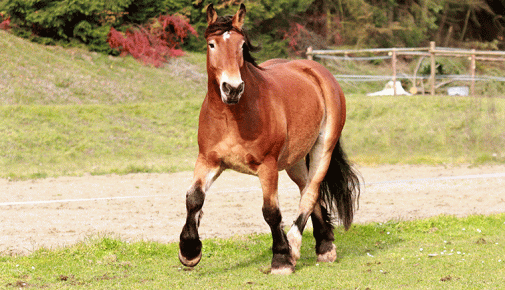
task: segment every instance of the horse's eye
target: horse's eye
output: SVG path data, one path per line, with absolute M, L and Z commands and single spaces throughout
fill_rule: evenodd
M 208 44 L 211 49 L 212 49 L 216 46 L 212 43 L 210 43 Z

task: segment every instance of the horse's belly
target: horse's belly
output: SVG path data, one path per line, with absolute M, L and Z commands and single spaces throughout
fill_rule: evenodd
M 314 145 L 320 133 L 318 132 L 314 134 L 309 134 L 300 139 L 287 141 L 283 148 L 278 159 L 278 164 L 279 170 L 283 170 L 288 169 L 296 164 L 306 156 L 310 151 Z
M 241 173 L 253 175 L 257 175 L 257 166 L 252 166 L 247 162 L 243 156 L 229 155 L 222 159 L 222 161 L 226 168 L 228 168 Z

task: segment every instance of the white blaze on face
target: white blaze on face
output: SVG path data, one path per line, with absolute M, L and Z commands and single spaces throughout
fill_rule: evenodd
M 229 39 L 231 36 L 231 35 L 230 31 L 228 31 L 223 34 L 223 38 L 225 41 Z

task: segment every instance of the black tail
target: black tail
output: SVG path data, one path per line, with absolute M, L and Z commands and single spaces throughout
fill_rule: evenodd
M 332 154 L 332 158 L 328 170 L 324 179 L 320 186 L 319 192 L 322 206 L 325 207 L 329 215 L 327 219 L 332 222 L 331 216 L 337 215 L 347 231 L 350 227 L 353 219 L 355 209 L 358 205 L 358 201 L 360 193 L 359 179 L 357 174 L 353 169 L 347 159 L 347 157 L 342 148 L 339 139 Z

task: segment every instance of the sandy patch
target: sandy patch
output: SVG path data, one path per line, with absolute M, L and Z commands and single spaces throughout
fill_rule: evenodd
M 185 219 L 185 193 L 191 182 L 192 172 L 173 174 L 144 174 L 50 178 L 38 180 L 14 182 L 0 179 L 0 222 L 2 229 L 0 240 L 0 254 L 27 254 L 41 247 L 51 248 L 69 245 L 98 234 L 111 234 L 130 241 L 142 239 L 166 243 L 177 241 Z M 355 222 L 359 223 L 417 219 L 442 214 L 462 216 L 473 214 L 487 214 L 505 212 L 505 166 L 458 167 L 398 166 L 358 167 L 365 181 L 360 200 L 360 207 L 355 216 Z M 258 178 L 227 171 L 214 184 L 206 198 L 200 232 L 202 238 L 219 237 L 270 232 L 262 216 L 262 197 Z M 279 194 L 284 223 L 289 226 L 295 218 L 299 200 L 299 193 L 294 183 L 283 172 L 280 177 Z

